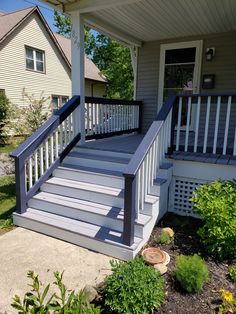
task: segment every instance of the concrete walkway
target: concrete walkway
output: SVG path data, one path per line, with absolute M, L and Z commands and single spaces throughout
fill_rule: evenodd
M 16 313 L 10 306 L 12 298 L 15 294 L 23 296 L 25 292 L 30 290 L 28 286 L 29 280 L 26 275 L 28 270 L 32 270 L 39 275 L 40 280 L 44 283 L 53 283 L 53 272 L 58 270 L 60 272 L 64 270 L 64 283 L 70 289 L 80 290 L 87 284 L 95 285 L 101 282 L 107 274 L 111 273 L 109 262 L 112 258 L 56 239 L 21 228 L 17 228 L 12 231 L 0 236 L 0 313 Z

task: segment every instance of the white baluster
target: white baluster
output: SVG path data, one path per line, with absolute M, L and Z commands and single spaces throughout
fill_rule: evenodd
M 181 122 L 182 110 L 182 97 L 179 97 L 178 115 L 177 129 L 176 144 L 176 151 L 180 150 L 179 149 L 180 135 Z
M 46 171 L 48 169 L 49 165 L 49 158 L 48 143 L 48 139 L 46 139 L 45 144 L 45 165 Z
M 140 201 L 140 168 L 137 173 L 136 184 L 136 207 L 135 205 L 136 209 L 136 217 L 137 221 L 139 219 Z
M 194 152 L 197 152 L 198 139 L 199 127 L 200 112 L 201 100 L 201 96 L 198 96 L 197 108 L 196 117 L 196 127 L 195 132 L 194 147 Z
M 71 114 L 68 118 L 68 129 L 69 143 L 70 143 L 72 139 L 72 135 L 71 130 L 72 132 L 71 123 L 72 125 L 71 120 Z
M 190 124 L 191 108 L 191 102 L 192 98 L 190 96 L 188 99 L 187 114 L 186 132 L 185 137 L 185 147 L 184 151 L 186 152 L 188 151 L 188 147 L 189 131 Z
M 91 104 L 87 103 L 86 104 L 86 118 L 87 122 L 86 120 L 87 124 L 86 122 L 87 131 L 87 135 L 89 135 L 89 105 Z
M 58 158 L 59 154 L 59 149 L 58 146 L 59 148 L 58 141 L 58 130 L 56 130 L 55 135 L 55 158 Z M 73 114 L 72 117 L 74 117 Z
M 38 180 L 38 152 L 36 149 L 34 156 L 34 168 L 35 182 L 39 181 Z
M 53 133 L 50 137 L 50 161 L 52 165 L 54 161 L 54 146 Z
M 233 156 L 236 156 L 236 129 L 235 127 L 234 141 L 233 152 Z
M 33 186 L 33 182 L 32 169 L 32 157 L 30 157 L 28 161 L 28 169 L 29 183 L 29 189 Z
M 207 101 L 207 109 L 206 114 L 205 125 L 204 142 L 203 149 L 203 153 L 206 153 L 207 145 L 208 134 L 209 124 L 210 110 L 211 100 L 211 96 L 208 96 Z
M 214 134 L 213 149 L 213 154 L 216 154 L 217 143 L 218 135 L 219 122 L 220 112 L 221 100 L 221 96 L 218 96 L 217 101 L 217 107 L 216 111 L 215 126 Z
M 227 154 L 226 153 L 228 137 L 229 123 L 230 118 L 231 104 L 232 100 L 232 96 L 229 96 L 228 99 L 227 111 L 226 118 L 225 129 L 224 138 L 223 151 L 223 155 Z
M 141 206 L 140 204 L 141 208 L 139 209 L 143 210 L 144 208 L 144 203 L 145 199 L 144 195 L 145 191 L 145 177 L 144 166 L 144 162 L 143 162 L 140 169 L 140 188 L 141 194 L 140 192 Z
M 41 177 L 44 173 L 44 157 L 43 154 L 44 156 L 43 145 L 41 145 L 40 150 L 40 175 Z
M 61 122 L 60 127 L 60 154 L 63 150 L 63 125 Z

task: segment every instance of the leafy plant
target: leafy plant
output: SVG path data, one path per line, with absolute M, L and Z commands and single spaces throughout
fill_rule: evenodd
M 176 266 L 174 270 L 174 273 L 177 280 L 183 289 L 189 293 L 192 293 L 200 291 L 205 283 L 208 281 L 208 270 L 207 266 L 204 261 L 199 255 L 195 254 L 192 256 L 187 256 L 181 255 L 177 256 L 177 261 Z
M 231 278 L 235 283 L 236 281 L 236 264 L 235 264 L 231 266 L 229 270 L 229 274 Z
M 0 145 L 1 145 L 5 144 L 7 137 L 5 130 L 5 127 L 7 123 L 9 117 L 10 111 L 10 104 L 8 98 L 4 95 L 0 95 Z
M 169 244 L 174 242 L 174 232 L 172 237 L 167 231 L 166 233 L 165 229 L 162 229 L 161 231 L 161 235 L 156 239 L 156 243 L 161 244 Z
M 111 262 L 112 269 L 113 273 L 106 278 L 102 291 L 105 298 L 105 305 L 109 313 L 112 312 L 127 314 L 148 314 L 152 312 L 154 308 L 158 308 L 164 300 L 164 282 L 159 273 L 155 271 L 155 269 L 145 264 L 143 258 L 139 257 L 127 263 L 119 263 L 115 261 Z
M 22 301 L 17 294 L 13 299 L 12 307 L 18 310 L 18 314 L 48 314 L 52 313 L 57 314 L 100 314 L 100 308 L 96 308 L 88 302 L 86 294 L 82 290 L 79 294 L 74 291 L 69 293 L 62 281 L 63 277 L 63 273 L 55 272 L 54 274 L 55 280 L 54 284 L 58 287 L 59 291 L 59 295 L 56 293 L 49 295 L 50 284 L 47 285 L 45 289 L 42 290 L 42 285 L 37 275 L 36 275 L 30 270 L 26 276 L 32 280 L 32 284 L 28 285 L 32 287 L 32 291 L 26 293 Z
M 39 97 L 40 98 L 35 98 L 35 94 L 28 94 L 24 88 L 22 91 L 22 98 L 24 102 L 25 106 L 24 108 L 19 108 L 15 106 L 12 109 L 12 118 L 11 127 L 16 133 L 24 136 L 28 136 L 35 132 L 48 118 L 51 110 L 49 102 L 50 97 L 44 97 L 42 92 Z
M 198 232 L 209 253 L 220 259 L 233 258 L 236 253 L 236 180 L 230 181 L 222 181 L 218 180 L 210 184 L 205 184 L 197 188 L 192 199 L 194 203 L 194 207 L 203 219 L 204 223 L 203 227 L 200 228 Z
M 231 291 L 222 289 L 218 291 L 221 295 L 221 300 L 222 302 L 219 307 L 219 314 L 236 313 L 236 299 Z

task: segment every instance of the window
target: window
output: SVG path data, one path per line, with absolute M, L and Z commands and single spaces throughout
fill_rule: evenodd
M 45 71 L 45 55 L 43 51 L 35 49 L 36 48 L 27 47 L 25 48 L 26 52 L 26 69 L 44 73 Z
M 0 96 L 5 96 L 5 89 L 0 89 Z
M 52 103 L 53 113 L 54 113 L 59 109 L 67 102 L 69 98 L 68 96 L 64 96 L 52 95 Z

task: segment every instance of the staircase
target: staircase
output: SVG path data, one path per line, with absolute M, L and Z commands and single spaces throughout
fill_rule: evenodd
M 22 214 L 13 213 L 14 224 L 76 244 L 123 260 L 128 260 L 132 258 L 137 254 L 148 239 L 157 219 L 161 217 L 165 210 L 165 200 L 160 198 L 160 192 L 168 191 L 168 185 L 169 169 L 163 169 L 162 174 L 162 178 L 156 179 L 151 194 L 146 196 L 144 209 L 135 221 L 134 234 L 134 243 L 130 246 L 124 245 L 122 239 L 124 215 L 124 178 L 122 174 L 133 154 L 121 153 L 84 147 L 75 146 L 72 152 L 71 151 L 57 169 L 55 169 L 52 176 L 41 186 L 40 191 L 29 200 L 26 212 Z M 159 207 L 162 202 L 162 208 Z

